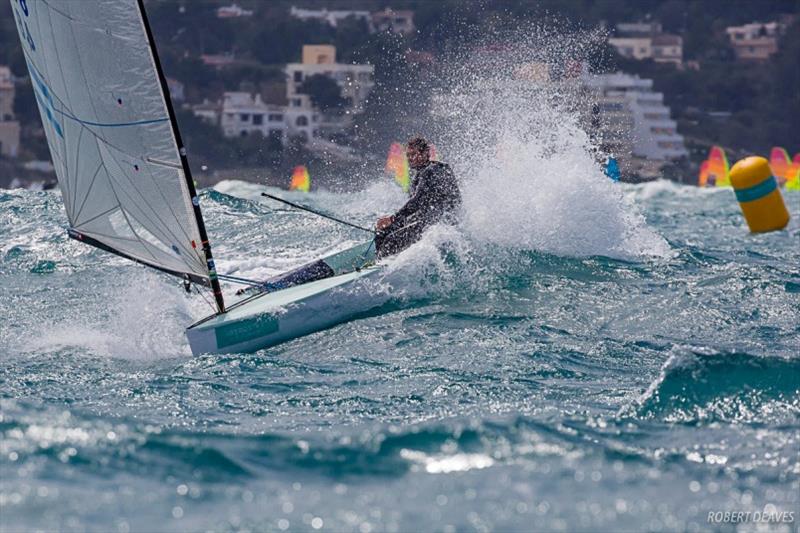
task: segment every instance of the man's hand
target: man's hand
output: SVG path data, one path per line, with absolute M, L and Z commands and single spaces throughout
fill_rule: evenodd
M 388 227 L 392 222 L 393 220 L 393 216 L 386 216 L 379 218 L 376 224 L 376 230 L 381 231 Z

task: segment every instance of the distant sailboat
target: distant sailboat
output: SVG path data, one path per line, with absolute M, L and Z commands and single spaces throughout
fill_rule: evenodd
M 226 307 L 196 191 L 142 0 L 70 1 L 12 0 L 13 12 L 67 214 L 70 237 L 178 277 L 213 291 L 216 312 L 188 327 L 186 333 L 193 353 L 231 353 L 253 351 L 332 326 L 376 305 L 373 294 L 364 293 L 361 299 L 345 296 L 331 297 L 334 290 L 380 271 L 372 240 L 329 256 L 261 283 L 243 282 L 258 285 L 258 293 Z
M 769 165 L 773 175 L 776 179 L 779 186 L 784 185 L 790 178 L 790 171 L 792 166 L 792 162 L 789 158 L 787 151 L 781 147 L 773 147 L 770 152 Z
M 294 168 L 289 189 L 305 192 L 309 192 L 311 184 L 309 172 L 305 166 L 299 165 Z
M 404 146 L 400 142 L 395 142 L 391 144 L 385 168 L 386 172 L 394 177 L 395 181 L 402 188 L 404 192 L 408 192 L 410 186 L 409 167 L 408 161 L 406 155 Z
M 698 183 L 699 186 L 706 186 L 727 187 L 731 186 L 729 178 L 730 168 L 724 149 L 718 146 L 712 146 L 709 152 L 708 158 L 703 162 L 705 165 L 705 172 L 702 163 Z
M 793 161 L 788 173 L 788 178 L 785 187 L 788 190 L 800 190 L 800 152 L 794 155 Z
M 709 172 L 709 164 L 708 160 L 704 160 L 701 164 L 699 173 L 698 178 L 698 187 L 706 187 L 708 182 Z

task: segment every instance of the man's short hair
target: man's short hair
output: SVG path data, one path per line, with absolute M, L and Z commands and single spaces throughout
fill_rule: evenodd
M 410 139 L 407 144 L 407 148 L 412 148 L 417 151 L 422 152 L 430 152 L 430 146 L 427 140 L 422 137 L 418 136 Z

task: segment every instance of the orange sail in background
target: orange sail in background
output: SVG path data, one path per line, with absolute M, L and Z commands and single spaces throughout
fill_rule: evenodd
M 789 175 L 785 186 L 787 190 L 800 190 L 800 153 L 796 153 L 794 157 L 788 173 Z
M 780 186 L 790 179 L 790 169 L 792 165 L 787 152 L 783 147 L 772 147 L 770 154 L 769 165 L 773 175 Z
M 297 190 L 305 192 L 309 192 L 310 188 L 310 177 L 307 168 L 303 165 L 299 165 L 294 168 L 289 189 L 292 190 Z
M 408 192 L 410 182 L 408 161 L 405 152 L 404 146 L 400 142 L 395 142 L 391 144 L 385 168 L 387 173 L 391 174 L 394 178 L 396 182 L 400 185 L 404 192 Z
M 699 173 L 698 184 L 699 187 L 706 187 L 708 179 L 708 168 L 709 164 L 708 160 L 704 160 L 701 164 Z
M 708 173 L 707 182 L 708 186 L 727 187 L 731 186 L 729 178 L 730 168 L 724 149 L 718 146 L 712 146 L 708 158 Z

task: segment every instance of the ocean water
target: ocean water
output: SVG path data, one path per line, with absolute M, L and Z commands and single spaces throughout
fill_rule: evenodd
M 501 177 L 465 180 L 466 219 L 456 228 L 435 228 L 419 244 L 393 260 L 374 287 L 382 303 L 356 320 L 253 354 L 191 356 L 182 328 L 209 311 L 201 296 L 186 296 L 176 280 L 68 239 L 59 192 L 0 191 L 0 529 L 86 531 L 398 531 L 797 530 L 800 483 L 800 194 L 785 194 L 793 219 L 787 231 L 750 235 L 730 190 L 703 190 L 660 181 L 641 185 L 612 184 L 595 169 L 567 183 L 542 173 L 517 188 L 508 185 L 530 167 L 506 166 Z M 226 181 L 203 193 L 202 204 L 221 272 L 251 277 L 265 276 L 363 239 L 357 231 L 258 199 L 259 186 Z M 386 181 L 357 194 L 285 193 L 295 199 L 366 224 L 402 203 L 401 193 Z M 758 512 L 770 522 L 709 523 L 709 512 Z

